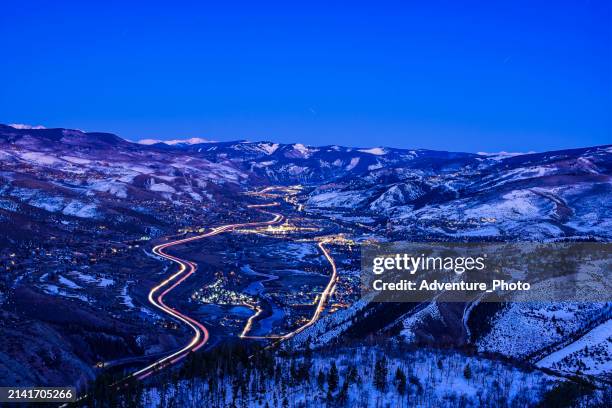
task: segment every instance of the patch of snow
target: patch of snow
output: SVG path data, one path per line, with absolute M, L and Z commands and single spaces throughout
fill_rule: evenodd
M 465 210 L 464 215 L 469 218 L 491 217 L 505 219 L 522 219 L 531 218 L 539 215 L 541 210 L 536 203 L 541 199 L 529 190 L 514 190 L 502 196 L 502 200 L 484 204 Z
M 133 301 L 131 297 L 128 293 L 128 283 L 126 283 L 123 288 L 122 288 L 120 297 L 122 300 L 122 304 L 130 308 L 134 308 L 135 307 L 133 303 Z
M 379 169 L 383 167 L 383 164 L 377 161 L 377 163 L 372 165 L 369 165 L 368 168 L 369 171 L 375 170 Z
M 349 164 L 348 166 L 347 164 L 346 170 L 349 171 L 356 167 L 360 160 L 360 158 L 356 157 L 354 158 L 352 158 Z
M 156 139 L 142 139 L 137 142 L 138 144 L 147 145 L 151 145 L 159 143 L 164 143 L 160 140 Z
M 302 158 L 307 158 L 318 151 L 318 149 L 311 148 L 299 143 L 292 145 L 293 149 L 293 151 L 298 153 Z
M 15 202 L 5 199 L 0 199 L 0 208 L 9 211 L 13 212 L 17 212 L 17 211 L 19 207 Z
M 485 156 L 490 159 L 495 160 L 502 160 L 506 158 L 518 156 L 527 154 L 531 154 L 535 153 L 534 151 L 524 152 L 511 152 L 501 151 L 499 152 L 490 153 L 486 152 L 477 152 L 478 155 Z
M 21 158 L 27 161 L 41 165 L 52 165 L 57 164 L 62 162 L 55 157 L 39 152 L 25 152 L 21 154 Z
M 163 143 L 169 145 L 180 145 L 182 144 L 187 145 L 191 145 L 205 143 L 213 143 L 214 141 L 202 138 L 194 137 L 193 138 L 185 139 L 164 140 L 152 139 L 143 139 L 138 141 L 138 144 L 146 145 L 150 145 L 159 143 Z
M 585 374 L 595 375 L 608 374 L 612 374 L 612 319 L 609 319 L 572 343 L 540 360 L 536 365 L 539 367 L 543 367 L 570 372 L 574 372 L 579 371 Z
M 308 199 L 307 204 L 314 207 L 321 207 L 323 208 L 336 207 L 355 208 L 364 202 L 368 198 L 359 192 L 348 191 L 346 192 L 329 192 L 313 195 Z
M 272 160 L 272 161 L 253 162 L 251 162 L 252 169 L 253 168 L 263 168 L 271 166 L 275 164 L 277 162 Z
M 90 303 L 90 299 L 85 295 L 69 293 L 61 289 L 57 286 L 52 284 L 47 284 L 42 287 L 45 293 L 56 296 L 62 296 L 62 297 L 78 299 L 84 302 Z
M 71 289 L 81 289 L 83 288 L 71 280 L 66 278 L 65 277 L 60 275 L 58 278 L 59 283 Z
M 97 210 L 97 206 L 93 204 L 86 204 L 81 202 L 77 200 L 73 200 L 62 210 L 62 214 L 74 216 L 81 218 L 94 218 L 98 215 Z
M 289 174 L 294 175 L 298 175 L 303 173 L 309 169 L 307 167 L 291 165 L 292 166 L 289 166 L 287 170 Z
M 207 139 L 196 137 L 192 137 L 194 138 L 184 139 L 176 139 L 172 140 L 164 141 L 165 144 L 171 145 L 175 145 L 184 144 L 191 145 L 205 143 L 210 143 L 214 141 L 212 141 Z
M 510 304 L 493 317 L 491 331 L 477 341 L 477 347 L 480 352 L 493 352 L 516 358 L 523 358 L 560 342 L 573 333 L 577 332 L 591 321 L 600 317 L 606 310 L 605 305 L 597 303 L 574 303 L 570 302 L 546 303 L 528 303 L 518 302 Z M 565 319 L 570 313 L 574 318 Z
M 258 146 L 269 155 L 273 154 L 277 149 L 278 149 L 279 145 L 278 143 L 260 143 Z
M 358 149 L 357 151 L 374 155 L 378 155 L 378 156 L 387 154 L 386 150 L 382 148 L 378 147 L 373 147 L 375 148 L 363 149 Z
M 43 209 L 50 212 L 56 212 L 62 210 L 64 207 L 64 200 L 59 197 L 52 197 L 38 196 L 27 203 L 35 207 Z
M 99 279 L 97 285 L 100 287 L 106 287 L 111 286 L 114 284 L 114 280 L 109 278 L 108 278 L 103 277 Z
M 101 192 L 106 192 L 119 198 L 127 198 L 127 186 L 122 182 L 111 180 L 101 180 L 93 183 L 89 186 L 90 190 Z
M 100 287 L 106 287 L 110 286 L 114 284 L 114 280 L 109 278 L 101 277 L 97 277 L 90 275 L 77 271 L 71 271 L 70 275 L 75 277 L 82 282 L 87 283 L 94 283 Z
M 25 130 L 32 129 L 36 130 L 37 129 L 45 129 L 47 128 L 41 125 L 37 125 L 19 124 L 16 123 L 7 125 L 15 129 Z
M 174 188 L 167 184 L 163 183 L 155 183 L 150 185 L 149 189 L 152 191 L 161 192 L 171 193 L 175 193 L 176 191 Z

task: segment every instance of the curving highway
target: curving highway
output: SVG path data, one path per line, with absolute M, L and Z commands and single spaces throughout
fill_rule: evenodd
M 193 333 L 190 342 L 177 351 L 165 356 L 127 376 L 121 382 L 132 379 L 143 380 L 155 372 L 180 361 L 192 352 L 196 351 L 202 347 L 208 342 L 210 335 L 206 327 L 198 321 L 167 305 L 164 301 L 164 297 L 197 271 L 197 263 L 166 253 L 168 248 L 245 227 L 258 227 L 280 223 L 284 219 L 283 215 L 264 210 L 264 208 L 279 206 L 278 201 L 273 203 L 248 205 L 248 207 L 274 217 L 269 221 L 229 224 L 213 228 L 209 232 L 199 235 L 168 242 L 155 246 L 152 250 L 155 255 L 173 262 L 179 266 L 178 270 L 151 289 L 148 295 L 148 301 L 157 309 L 186 325 Z M 329 281 L 320 296 L 312 317 L 304 324 L 292 331 L 283 335 L 251 336 L 247 334 L 250 330 L 255 320 L 260 314 L 262 309 L 249 305 L 255 312 L 248 320 L 242 332 L 238 337 L 257 339 L 275 339 L 282 341 L 291 338 L 316 322 L 324 310 L 329 297 L 334 293 L 338 277 L 335 262 L 323 245 L 329 241 L 323 240 L 318 242 L 318 247 L 331 265 L 332 271 Z M 269 190 L 265 189 L 258 193 L 264 196 Z
M 164 303 L 164 297 L 194 273 L 197 269 L 197 265 L 192 262 L 164 252 L 167 248 L 216 235 L 239 228 L 248 227 L 253 227 L 276 224 L 283 220 L 283 215 L 260 210 L 275 217 L 268 221 L 234 224 L 229 224 L 214 228 L 210 232 L 192 237 L 177 240 L 155 246 L 152 250 L 154 254 L 171 261 L 179 265 L 179 270 L 151 289 L 148 295 L 148 301 L 156 308 L 187 325 L 193 333 L 190 342 L 182 348 L 127 376 L 124 380 L 135 378 L 142 380 L 158 370 L 176 363 L 185 357 L 191 352 L 196 351 L 207 343 L 209 336 L 209 332 L 203 324 Z M 271 207 L 279 205 L 277 202 L 266 204 L 248 206 L 252 208 Z

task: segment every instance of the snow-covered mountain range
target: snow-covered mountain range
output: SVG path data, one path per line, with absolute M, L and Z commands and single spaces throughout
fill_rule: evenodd
M 449 152 L 372 147 L 313 146 L 267 142 L 214 142 L 198 139 L 133 143 L 109 133 L 89 133 L 76 130 L 0 125 L 0 259 L 6 267 L 6 276 L 0 282 L 0 306 L 12 311 L 9 318 L 22 323 L 22 310 L 35 311 L 43 295 L 89 301 L 104 298 L 98 283 L 79 299 L 72 293 L 87 286 L 87 281 L 70 281 L 86 275 L 74 269 L 78 266 L 88 269 L 106 255 L 135 249 L 144 241 L 200 225 L 218 225 L 235 216 L 238 221 L 250 216 L 243 193 L 271 185 L 302 185 L 299 205 L 309 219 L 357 228 L 380 240 L 499 241 L 612 240 L 612 145 L 528 154 L 497 154 Z M 294 338 L 292 346 L 323 346 L 343 338 L 358 338 L 375 333 L 393 334 L 406 343 L 420 342 L 469 346 L 475 351 L 522 359 L 542 367 L 573 374 L 577 370 L 608 378 L 611 372 L 610 305 L 519 305 L 500 307 L 433 304 L 422 308 L 370 305 L 363 298 L 344 310 L 329 314 Z M 140 346 L 124 339 L 141 338 L 142 329 L 131 320 L 117 330 L 112 320 L 118 316 L 100 317 L 97 310 L 84 311 L 77 321 L 93 320 L 96 331 L 103 326 L 122 352 L 136 353 Z M 131 304 L 129 313 L 137 313 L 127 289 L 134 281 L 133 272 L 126 268 L 122 276 L 119 309 Z M 28 312 L 35 323 L 28 326 L 28 343 L 44 349 L 40 339 L 49 329 L 38 324 L 39 315 Z M 53 338 L 65 361 L 76 361 L 73 374 L 87 371 L 82 362 L 66 351 L 67 339 Z M 113 277 L 102 267 L 92 279 L 96 282 L 113 282 Z M 63 272 L 52 284 L 40 265 Z M 42 295 L 18 284 L 29 279 L 44 290 Z M 150 267 L 159 263 L 146 252 L 139 261 Z M 47 265 L 50 253 L 64 257 L 58 264 Z M 73 245 L 64 253 L 52 240 Z M 24 339 L 24 332 L 14 332 L 15 344 Z M 21 374 L 9 373 L 17 378 L 29 378 L 25 368 Z M 8 298 L 23 302 L 16 305 L 2 304 Z M 124 261 L 111 260 L 117 268 L 125 268 Z M 92 353 L 78 359 L 91 360 L 97 357 Z M 342 264 L 341 273 L 346 274 L 348 267 Z M 12 260 L 25 259 L 22 266 Z
M 611 234 L 612 192 L 612 146 L 605 146 L 519 155 L 496 155 L 382 148 L 352 148 L 333 145 L 317 147 L 267 142 L 202 142 L 198 138 L 187 142 L 142 144 L 132 143 L 110 134 L 61 129 L 14 128 L 0 125 L 1 191 L 3 213 L 33 208 L 80 218 L 137 217 L 139 205 L 149 202 L 209 206 L 235 192 L 260 185 L 281 184 L 303 184 L 313 188 L 305 206 L 325 217 L 337 218 L 359 216 L 374 228 L 382 228 L 392 236 L 438 236 L 450 239 L 483 238 L 511 239 L 528 235 L 532 240 L 573 236 L 609 238 Z M 129 202 L 130 215 L 125 214 Z

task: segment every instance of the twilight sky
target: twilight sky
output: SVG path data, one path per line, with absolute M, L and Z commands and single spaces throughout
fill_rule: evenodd
M 163 2 L 11 1 L 4 2 L 0 14 L 0 81 L 0 123 L 19 123 L 112 132 L 129 139 L 202 137 L 217 140 L 241 139 L 360 146 L 386 146 L 464 151 L 537 151 L 612 143 L 612 21 L 610 0 L 382 1 L 367 4 L 331 2 Z

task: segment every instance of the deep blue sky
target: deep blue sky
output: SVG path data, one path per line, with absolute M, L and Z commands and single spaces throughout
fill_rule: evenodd
M 308 1 L 301 4 L 246 2 L 169 2 L 165 4 L 122 2 L 30 2 L 4 1 L 0 15 L 0 122 L 37 124 L 114 132 L 128 139 L 202 137 L 218 140 L 246 139 L 360 146 L 385 145 L 399 147 L 475 151 L 538 151 L 569 147 L 612 143 L 612 89 L 611 8 L 609 0 L 501 1 L 458 1 L 372 2 L 368 5 Z

